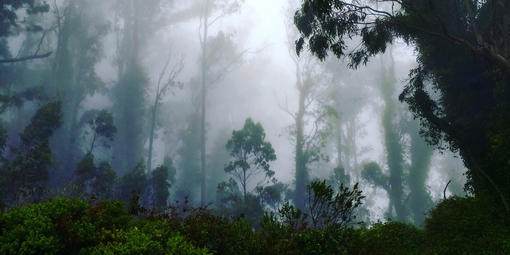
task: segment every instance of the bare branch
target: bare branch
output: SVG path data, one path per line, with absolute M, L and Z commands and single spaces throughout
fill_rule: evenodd
M 39 54 L 41 55 L 36 54 L 31 56 L 21 57 L 19 58 L 3 59 L 0 60 L 0 64 L 11 63 L 13 63 L 25 61 L 45 58 L 50 56 L 53 52 L 50 51 L 50 52 L 43 54 Z

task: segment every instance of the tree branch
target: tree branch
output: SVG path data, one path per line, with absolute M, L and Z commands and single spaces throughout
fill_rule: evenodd
M 3 59 L 0 60 L 0 64 L 9 63 L 13 63 L 25 61 L 36 59 L 40 59 L 45 58 L 50 56 L 53 52 L 47 52 L 49 53 L 41 54 L 36 54 L 31 56 L 21 57 L 19 58 Z

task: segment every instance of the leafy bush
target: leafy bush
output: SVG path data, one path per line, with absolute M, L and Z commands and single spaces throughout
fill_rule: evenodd
M 230 221 L 225 218 L 214 215 L 202 208 L 195 210 L 187 217 L 183 220 L 181 232 L 196 246 L 206 248 L 215 254 L 229 255 L 230 254 L 255 254 L 259 246 L 255 238 L 255 234 L 250 223 L 245 218 L 240 218 Z
M 439 203 L 435 208 L 431 210 L 429 217 L 425 220 L 426 240 L 426 244 L 430 254 L 510 254 L 510 227 L 506 218 L 494 205 L 494 203 L 475 198 L 469 198 L 453 197 Z
M 157 219 L 140 219 L 136 220 L 128 213 L 124 204 L 120 202 L 102 202 L 92 207 L 82 200 L 72 200 L 59 198 L 49 202 L 30 205 L 13 209 L 5 213 L 0 214 L 0 254 L 208 254 L 206 250 L 195 248 L 165 222 Z
M 350 253 L 348 254 L 373 255 L 418 255 L 423 254 L 422 247 L 424 236 L 423 231 L 410 224 L 389 221 L 385 223 L 376 223 L 370 229 L 363 228 L 356 230 L 357 234 L 351 233 L 351 246 L 349 247 Z

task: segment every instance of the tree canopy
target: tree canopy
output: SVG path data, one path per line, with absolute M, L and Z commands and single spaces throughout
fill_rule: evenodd
M 510 168 L 504 155 L 510 145 L 509 137 L 510 95 L 508 88 L 510 77 L 510 4 L 506 1 L 478 1 L 472 0 L 458 1 L 425 0 L 359 1 L 304 0 L 300 9 L 296 12 L 294 21 L 302 36 L 296 41 L 296 49 L 299 54 L 306 47 L 314 54 L 324 60 L 331 51 L 336 56 L 348 59 L 352 68 L 367 63 L 371 57 L 386 50 L 387 45 L 399 38 L 416 47 L 418 66 L 410 72 L 408 82 L 400 96 L 400 100 L 406 102 L 414 114 L 421 122 L 422 132 L 430 143 L 443 149 L 447 146 L 454 151 L 458 150 L 468 168 L 468 190 L 477 194 L 491 194 L 500 199 L 507 210 L 510 210 L 508 199 L 510 192 Z M 347 46 L 352 37 L 360 37 L 361 44 L 353 50 Z

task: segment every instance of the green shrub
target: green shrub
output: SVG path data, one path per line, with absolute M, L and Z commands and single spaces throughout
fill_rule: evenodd
M 46 203 L 34 204 L 13 209 L 5 213 L 0 214 L 0 254 L 137 254 L 208 254 L 205 249 L 198 249 L 194 247 L 175 231 L 164 221 L 156 219 L 135 219 L 127 213 L 126 206 L 120 202 L 102 202 L 92 207 L 82 200 L 72 200 L 59 198 Z
M 473 198 L 452 197 L 439 203 L 435 208 L 431 210 L 429 217 L 425 220 L 426 242 L 429 254 L 510 254 L 510 227 L 507 221 L 505 224 L 506 217 L 501 211 L 496 208 L 494 203 Z
M 230 221 L 222 217 L 216 216 L 203 209 L 193 211 L 188 217 L 184 219 L 181 231 L 195 246 L 206 248 L 215 254 L 229 255 L 230 254 L 257 254 L 257 249 L 260 247 L 257 242 L 255 234 L 250 223 L 246 219 L 241 218 Z
M 385 223 L 377 223 L 368 229 L 362 228 L 357 230 L 357 236 L 351 232 L 351 237 L 350 254 L 371 255 L 419 255 L 423 254 L 422 246 L 424 238 L 424 234 L 423 231 L 410 224 L 389 221 Z

